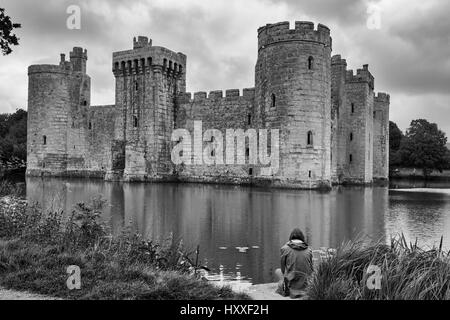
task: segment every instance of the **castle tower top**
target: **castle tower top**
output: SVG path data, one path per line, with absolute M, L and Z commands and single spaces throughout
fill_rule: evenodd
M 70 60 L 75 59 L 77 58 L 86 60 L 88 59 L 87 54 L 87 50 L 80 47 L 74 47 L 72 51 L 70 53 Z
M 386 93 L 380 92 L 375 96 L 375 100 L 379 102 L 383 102 L 388 103 L 390 102 L 390 95 Z
M 143 48 L 152 46 L 152 39 L 149 40 L 148 37 L 142 36 L 138 36 L 137 41 L 135 36 L 133 39 L 133 49 Z
M 285 42 L 304 41 L 320 43 L 331 48 L 332 44 L 332 40 L 330 36 L 330 29 L 326 26 L 319 23 L 316 30 L 314 27 L 314 23 L 306 21 L 295 21 L 295 29 L 290 29 L 290 23 L 285 21 L 273 24 L 268 24 L 258 29 L 258 51 L 270 45 L 281 42 Z
M 342 59 L 341 55 L 339 54 L 337 55 L 333 55 L 331 59 L 331 64 L 334 65 L 343 65 L 347 66 L 347 64 L 346 59 Z
M 73 71 L 78 72 L 82 72 L 84 75 L 86 72 L 86 63 L 88 58 L 87 55 L 87 50 L 80 47 L 74 47 L 72 51 L 70 53 L 70 62 L 72 63 L 73 67 Z
M 134 74 L 142 72 L 147 72 L 153 69 L 161 70 L 165 73 L 168 73 L 177 77 L 185 75 L 187 57 L 182 53 L 177 53 L 164 47 L 152 45 L 152 40 L 144 36 L 133 37 L 133 49 L 123 51 L 113 52 L 113 72 L 116 76 L 120 76 Z
M 356 82 L 366 82 L 373 91 L 374 87 L 374 78 L 370 71 L 369 72 L 368 64 L 364 64 L 362 69 L 357 69 L 357 71 L 356 75 L 355 75 L 353 70 L 348 70 L 346 76 L 346 81 L 355 83 Z

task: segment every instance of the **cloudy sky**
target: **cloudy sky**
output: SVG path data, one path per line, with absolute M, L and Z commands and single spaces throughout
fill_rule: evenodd
M 68 53 L 73 46 L 81 46 L 88 49 L 88 72 L 92 79 L 92 104 L 114 104 L 114 80 L 111 70 L 112 51 L 131 49 L 133 36 L 146 35 L 153 39 L 153 44 L 188 54 L 187 76 L 188 91 L 208 91 L 222 89 L 252 87 L 254 83 L 254 68 L 257 52 L 257 28 L 268 23 L 284 21 L 306 20 L 324 24 L 330 27 L 333 39 L 333 54 L 341 54 L 347 61 L 349 68 L 356 69 L 367 63 L 375 79 L 376 91 L 391 93 L 391 118 L 404 130 L 412 119 L 424 118 L 437 123 L 450 136 L 450 18 L 450 1 L 434 0 L 197 0 L 39 0 L 0 0 L 0 4 L 12 18 L 24 26 L 16 32 L 20 38 L 20 44 L 10 56 L 0 56 L 0 112 L 11 112 L 20 107 L 27 108 L 27 65 L 58 62 L 60 53 Z M 81 9 L 81 30 L 70 30 L 66 27 L 67 9 L 71 5 L 78 5 Z M 380 29 L 367 28 L 367 20 L 374 4 L 380 11 Z

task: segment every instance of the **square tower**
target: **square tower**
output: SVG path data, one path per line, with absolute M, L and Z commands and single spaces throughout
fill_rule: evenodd
M 346 96 L 342 120 L 346 128 L 344 131 L 344 136 L 347 141 L 346 160 L 347 164 L 344 178 L 344 182 L 364 184 L 372 183 L 373 179 L 373 130 L 374 78 L 368 70 L 368 65 L 364 65 L 362 69 L 358 69 L 356 75 L 350 70 L 346 72 L 345 94 Z
M 133 39 L 133 49 L 113 53 L 113 70 L 116 80 L 116 107 L 122 116 L 117 118 L 115 137 L 116 145 L 123 147 L 116 150 L 116 156 L 120 158 L 122 152 L 125 162 L 114 162 L 118 165 L 112 168 L 113 171 L 123 170 L 124 180 L 130 181 L 159 180 L 171 179 L 173 174 L 173 166 L 170 159 L 170 140 L 176 113 L 176 96 L 180 93 L 185 91 L 186 56 L 181 53 L 176 53 L 165 48 L 153 46 L 151 39 L 141 36 Z

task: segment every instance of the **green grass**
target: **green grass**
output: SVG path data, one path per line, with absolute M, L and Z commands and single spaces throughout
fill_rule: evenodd
M 23 194 L 23 188 L 22 188 L 17 184 L 15 184 L 7 180 L 0 180 L 0 197 L 7 196 L 11 196 L 18 197 Z
M 149 299 L 153 300 L 164 299 L 221 299 L 244 298 L 235 294 L 228 288 L 217 288 L 188 274 L 169 270 L 159 270 L 153 266 L 137 262 L 133 263 L 122 263 L 117 259 L 105 257 L 103 253 L 91 251 L 84 252 L 80 250 L 69 252 L 58 246 L 43 246 L 36 244 L 31 244 L 21 240 L 0 241 L 0 285 L 7 288 L 27 291 L 69 299 Z M 66 269 L 70 265 L 77 265 L 81 268 L 82 282 L 81 290 L 68 290 L 66 283 L 67 278 Z
M 182 243 L 169 239 L 161 243 L 156 243 L 126 229 L 117 237 L 110 236 L 108 229 L 100 220 L 101 209 L 104 203 L 96 198 L 91 205 L 78 204 L 68 217 L 62 212 L 44 212 L 36 205 L 31 205 L 14 198 L 0 204 L 0 286 L 10 289 L 22 290 L 67 299 L 200 299 L 249 299 L 245 294 L 236 294 L 229 287 L 220 288 L 195 276 L 197 267 L 192 261 L 191 255 L 184 252 Z M 66 283 L 69 276 L 66 272 L 69 265 L 78 265 L 81 270 L 81 290 L 68 290 Z
M 450 252 L 442 252 L 442 240 L 439 248 L 432 248 L 428 250 L 422 249 L 415 244 L 408 244 L 403 235 L 391 240 L 391 245 L 380 243 L 365 245 L 361 241 L 349 242 L 338 249 L 335 255 L 328 260 L 320 263 L 309 282 L 307 289 L 308 299 L 321 300 L 450 300 Z M 368 276 L 366 272 L 369 265 L 375 265 L 381 268 L 381 288 L 377 290 L 369 290 L 366 284 Z

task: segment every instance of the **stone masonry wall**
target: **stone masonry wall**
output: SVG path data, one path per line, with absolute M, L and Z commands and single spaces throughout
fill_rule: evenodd
M 345 59 L 342 59 L 340 55 L 336 55 L 332 57 L 331 67 L 332 73 L 332 83 L 331 87 L 332 91 L 332 133 L 331 137 L 332 169 L 332 179 L 333 183 L 338 184 L 342 182 L 348 171 L 348 163 L 349 165 L 347 150 L 349 139 L 348 127 L 349 111 L 347 106 L 345 85 L 347 64 Z
M 207 146 L 211 146 L 211 153 L 206 153 L 203 157 L 219 158 L 226 162 L 225 152 L 227 152 L 226 141 L 226 129 L 241 129 L 246 130 L 253 127 L 253 119 L 254 89 L 244 89 L 241 96 L 238 89 L 226 90 L 225 96 L 222 91 L 214 91 L 210 92 L 208 97 L 206 92 L 196 92 L 192 98 L 191 93 L 180 94 L 178 101 L 178 110 L 176 120 L 176 129 L 186 129 L 190 132 L 192 149 L 191 153 L 192 165 L 179 165 L 176 169 L 176 173 L 179 180 L 184 181 L 189 181 L 250 183 L 255 176 L 258 175 L 259 166 L 251 165 L 248 164 L 248 158 L 250 154 L 250 149 L 247 153 L 248 141 L 246 144 L 246 150 L 235 150 L 235 156 L 238 151 L 239 154 L 246 153 L 246 165 L 224 165 L 220 164 L 210 165 L 205 164 L 201 165 L 195 165 L 195 160 L 194 153 L 198 152 L 202 154 Z M 212 151 L 212 145 L 216 145 L 218 141 L 212 141 L 205 137 L 206 141 L 201 144 L 196 145 L 197 149 L 194 148 L 194 121 L 202 121 L 202 133 L 209 129 L 215 129 L 220 131 L 223 137 L 223 152 Z M 173 146 L 179 142 L 172 142 Z
M 304 188 L 314 188 L 331 185 L 331 42 L 330 31 L 327 27 L 319 24 L 315 30 L 313 22 L 296 21 L 294 29 L 290 29 L 289 22 L 283 22 L 263 27 L 258 30 L 258 42 L 259 48 L 255 76 L 255 88 L 256 112 L 262 127 L 280 129 L 280 170 L 273 177 L 277 185 Z
M 366 64 L 362 69 L 358 69 L 356 76 L 352 70 L 347 71 L 346 82 L 346 102 L 347 118 L 343 120 L 346 124 L 348 131 L 348 145 L 347 150 L 348 170 L 344 175 L 344 181 L 350 183 L 360 183 L 364 184 L 372 182 L 373 170 L 373 97 L 373 78 L 368 70 L 368 66 Z
M 67 107 L 68 111 L 67 128 L 67 139 L 66 143 L 67 163 L 66 174 L 72 176 L 91 176 L 91 168 L 86 162 L 86 156 L 90 154 L 88 150 L 88 122 L 91 121 L 89 116 L 91 81 L 90 77 L 86 73 L 87 51 L 76 47 L 70 54 L 70 63 L 72 71 L 70 78 L 70 86 L 69 91 L 70 97 L 70 103 Z M 102 177 L 102 173 L 96 172 L 97 177 Z
M 389 113 L 390 95 L 383 93 L 378 93 L 374 101 L 374 130 L 373 153 L 374 157 L 373 166 L 373 178 L 379 180 L 387 180 L 389 177 Z
M 57 65 L 37 65 L 29 67 L 28 71 L 29 77 L 27 140 L 27 175 L 51 174 L 60 175 L 66 170 L 67 160 L 66 146 L 67 130 L 68 106 L 70 102 L 69 88 L 70 84 L 69 72 L 71 71 Z
M 112 168 L 112 149 L 114 140 L 111 138 L 114 136 L 115 126 L 115 118 L 118 116 L 114 105 L 108 105 L 104 106 L 95 106 L 90 108 L 89 114 L 90 130 L 89 128 L 89 123 L 86 138 L 87 151 L 85 158 L 86 168 L 94 174 L 97 172 L 105 173 L 108 169 Z
M 112 137 L 114 137 L 116 113 L 115 106 L 106 106 L 90 107 L 90 79 L 86 72 L 87 51 L 76 46 L 70 54 L 70 61 L 66 61 L 63 53 L 59 65 L 37 65 L 29 67 L 28 144 L 28 158 L 27 175 L 80 176 L 104 177 L 106 170 L 111 167 L 111 153 Z
M 122 118 L 116 121 L 116 140 L 125 142 L 125 157 L 124 180 L 164 180 L 173 178 L 173 166 L 170 160 L 170 150 L 169 145 L 171 133 L 174 127 L 175 109 L 175 103 L 177 94 L 185 91 L 186 56 L 181 53 L 176 53 L 165 48 L 152 46 L 152 41 L 145 37 L 134 39 L 132 50 L 116 52 L 113 55 L 113 69 L 116 80 L 116 105 Z

